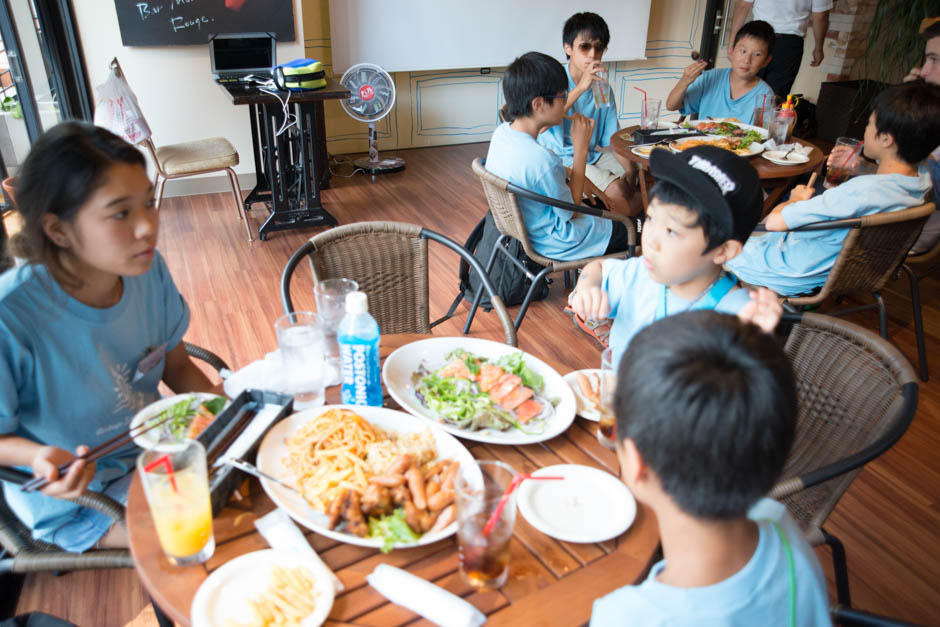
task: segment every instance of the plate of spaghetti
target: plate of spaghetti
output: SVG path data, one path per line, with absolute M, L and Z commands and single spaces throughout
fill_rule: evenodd
M 379 407 L 334 405 L 298 412 L 272 427 L 260 445 L 257 456 L 257 468 L 295 488 L 292 489 L 262 478 L 262 486 L 272 500 L 301 525 L 335 540 L 389 551 L 395 548 L 429 544 L 456 532 L 453 480 L 460 466 L 478 470 L 472 456 L 457 439 L 423 419 L 401 412 Z

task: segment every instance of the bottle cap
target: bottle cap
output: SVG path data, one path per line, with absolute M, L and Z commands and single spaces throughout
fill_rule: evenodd
M 360 314 L 368 311 L 368 303 L 366 293 L 359 291 L 355 291 L 347 293 L 345 301 L 345 310 L 347 314 Z

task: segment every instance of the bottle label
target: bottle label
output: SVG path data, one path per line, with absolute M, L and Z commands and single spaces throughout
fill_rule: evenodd
M 343 373 L 342 400 L 343 404 L 380 406 L 382 402 L 381 385 L 379 378 L 377 343 L 340 342 L 340 354 Z

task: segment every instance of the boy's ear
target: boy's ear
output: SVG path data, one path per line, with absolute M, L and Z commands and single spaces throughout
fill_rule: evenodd
M 626 485 L 631 488 L 647 477 L 649 473 L 649 469 L 632 439 L 626 438 L 621 441 L 617 447 L 617 453 L 621 469 L 621 478 Z
M 61 248 L 68 248 L 70 244 L 70 240 L 65 230 L 63 222 L 54 213 L 46 213 L 40 217 L 40 224 L 42 229 L 45 234 L 53 243 Z
M 731 260 L 740 254 L 743 248 L 743 243 L 735 239 L 729 239 L 711 251 L 713 264 L 722 265 Z

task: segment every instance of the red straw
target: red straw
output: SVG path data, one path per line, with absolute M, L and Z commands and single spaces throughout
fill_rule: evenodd
M 633 86 L 634 89 L 644 94 L 643 105 L 642 113 L 645 117 L 647 110 L 647 92 L 641 88 L 637 87 L 638 86 Z
M 145 472 L 151 472 L 158 467 L 163 466 L 172 486 L 174 492 L 178 492 L 178 490 L 171 462 L 170 462 L 168 454 L 165 454 L 151 462 L 144 467 Z
M 566 478 L 562 476 L 534 476 L 530 473 L 524 473 L 514 477 L 505 492 L 500 499 L 493 513 L 482 530 L 485 537 L 491 533 L 507 504 L 510 496 L 517 486 L 523 481 L 528 479 L 541 480 L 562 480 Z
M 762 100 L 762 104 L 761 108 L 762 110 L 766 108 L 766 92 L 763 96 Z

